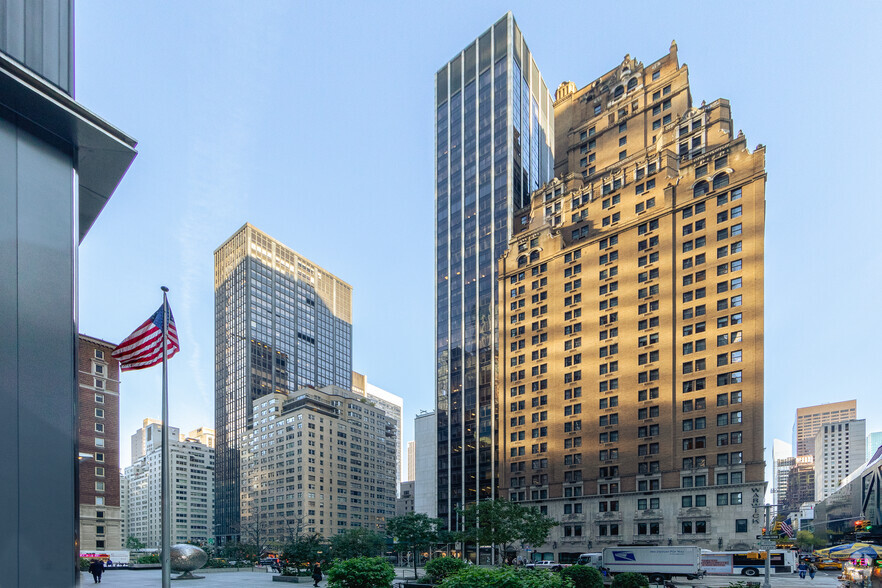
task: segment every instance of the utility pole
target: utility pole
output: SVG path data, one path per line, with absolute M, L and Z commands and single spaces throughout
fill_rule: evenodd
M 771 588 L 770 579 L 770 548 L 766 547 L 765 551 L 764 574 L 765 574 L 763 588 Z M 763 537 L 767 547 L 771 541 L 770 512 L 771 504 L 765 504 L 765 521 L 766 537 Z

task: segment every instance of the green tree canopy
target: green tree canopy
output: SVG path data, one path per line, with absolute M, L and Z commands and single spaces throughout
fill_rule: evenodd
M 348 559 L 356 557 L 374 557 L 382 554 L 385 547 L 385 541 L 383 537 L 376 533 L 364 528 L 351 528 L 332 537 L 330 543 L 332 557 L 336 559 Z
M 649 588 L 649 581 L 646 575 L 637 573 L 628 572 L 616 574 L 613 578 L 611 588 Z
M 391 588 L 395 575 L 393 567 L 382 557 L 369 558 L 365 557 L 356 557 L 351 559 L 336 562 L 327 573 L 328 583 L 328 588 Z
M 129 535 L 126 540 L 126 544 L 125 545 L 126 549 L 133 550 L 140 550 L 145 548 L 145 544 L 137 538 L 131 535 Z
M 306 567 L 311 563 L 318 562 L 321 558 L 319 552 L 323 551 L 326 547 L 323 543 L 321 535 L 314 533 L 310 534 L 299 535 L 286 543 L 283 552 L 283 558 L 287 560 L 291 563 L 299 570 Z
M 573 588 L 603 588 L 603 578 L 600 572 L 594 566 L 578 565 L 573 565 L 562 570 L 561 575 L 566 578 L 569 578 L 573 583 Z
M 548 537 L 549 530 L 560 523 L 544 515 L 537 508 L 527 507 L 502 499 L 486 500 L 470 504 L 459 510 L 463 520 L 463 530 L 460 534 L 461 540 L 482 545 L 500 545 L 504 550 L 517 541 L 536 546 L 544 544 Z
M 433 519 L 422 513 L 409 513 L 406 515 L 394 517 L 388 520 L 386 527 L 388 535 L 394 539 L 393 549 L 400 553 L 405 553 L 409 551 L 413 553 L 414 570 L 415 580 L 417 577 L 417 565 L 419 552 L 425 548 L 429 548 L 436 543 L 438 536 L 437 528 L 439 523 L 438 519 Z

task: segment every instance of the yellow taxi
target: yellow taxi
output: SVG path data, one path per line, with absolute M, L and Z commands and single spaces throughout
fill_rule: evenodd
M 819 561 L 814 565 L 820 570 L 826 570 L 835 569 L 837 570 L 842 568 L 842 562 L 830 559 L 824 559 Z

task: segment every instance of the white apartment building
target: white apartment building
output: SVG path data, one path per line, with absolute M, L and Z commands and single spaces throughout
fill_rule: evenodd
M 815 502 L 823 501 L 838 488 L 842 480 L 864 463 L 866 451 L 866 420 L 860 419 L 820 425 L 814 440 Z
M 437 426 L 436 413 L 432 411 L 424 411 L 414 417 L 415 443 L 414 500 L 414 512 L 422 513 L 432 518 L 437 517 L 437 497 L 438 487 L 437 464 Z
M 383 533 L 387 519 L 395 514 L 398 436 L 394 420 L 388 416 L 385 409 L 356 393 L 334 385 L 318 389 L 302 388 L 289 397 L 282 394 L 269 394 L 254 400 L 252 423 L 241 439 L 241 534 L 244 540 L 258 532 L 268 541 L 285 541 L 295 532 L 316 533 L 328 537 L 351 528 L 360 527 Z
M 212 537 L 214 497 L 214 449 L 193 439 L 180 440 L 177 428 L 170 428 L 171 507 L 172 532 L 171 536 L 172 544 L 188 541 L 206 542 Z M 144 428 L 140 429 L 132 436 L 133 448 L 143 440 L 143 455 L 135 459 L 132 465 L 125 469 L 123 486 L 125 490 L 124 503 L 126 537 L 132 536 L 143 542 L 149 548 L 161 547 L 161 424 L 147 419 Z

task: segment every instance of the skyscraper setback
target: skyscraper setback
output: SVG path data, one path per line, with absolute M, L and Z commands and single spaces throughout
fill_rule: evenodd
M 253 414 L 252 400 L 273 393 L 290 394 L 304 386 L 319 387 L 334 385 L 350 390 L 352 385 L 352 287 L 249 224 L 246 224 L 215 251 L 215 356 L 216 360 L 215 405 L 216 452 L 215 473 L 215 535 L 219 542 L 234 540 L 240 536 L 240 441 Z
M 496 261 L 506 247 L 512 232 L 512 212 L 529 204 L 530 193 L 552 178 L 554 158 L 554 126 L 551 95 L 513 17 L 508 13 L 436 73 L 436 407 L 438 435 L 438 517 L 455 528 L 455 506 L 494 496 L 496 471 L 494 365 L 498 327 L 496 323 Z
M 675 43 L 668 54 L 646 66 L 629 55 L 617 66 L 579 90 L 571 81 L 559 85 L 554 105 L 557 177 L 534 194 L 528 206 L 515 212 L 513 237 L 499 267 L 499 436 L 501 451 L 500 495 L 544 510 L 562 525 L 553 530 L 546 546 L 532 545 L 540 559 L 573 560 L 588 540 L 598 547 L 621 544 L 695 544 L 710 549 L 748 549 L 760 528 L 765 487 L 763 453 L 763 312 L 765 192 L 764 147 L 749 150 L 745 136 L 735 130 L 730 103 L 723 98 L 693 107 L 687 69 L 679 64 Z

